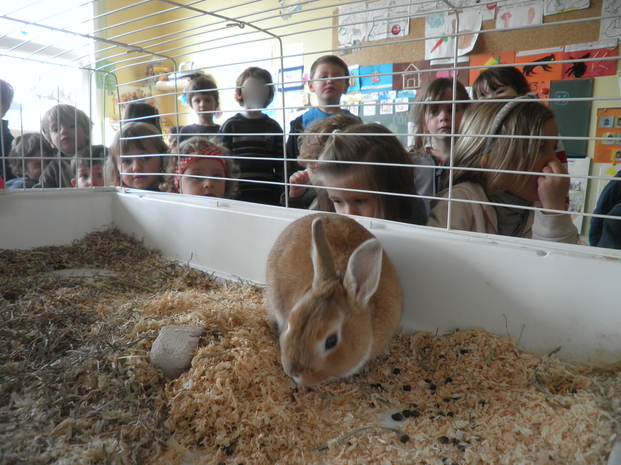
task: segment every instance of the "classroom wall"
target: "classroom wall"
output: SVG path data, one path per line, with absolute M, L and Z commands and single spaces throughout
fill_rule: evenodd
M 169 43 L 158 47 L 162 52 L 175 59 L 178 64 L 184 61 L 195 61 L 196 67 L 205 67 L 216 79 L 220 88 L 222 116 L 215 121 L 222 123 L 240 108 L 233 98 L 234 80 L 241 70 L 251 64 L 271 62 L 274 67 L 279 67 L 280 62 L 272 59 L 280 55 L 279 42 L 264 33 L 255 31 L 250 27 L 222 27 L 221 20 L 212 18 L 203 12 L 222 10 L 222 3 L 216 0 L 208 0 L 195 5 L 201 10 L 190 13 L 178 10 L 162 14 L 171 7 L 165 4 L 151 3 L 141 6 L 152 17 L 114 29 L 114 35 L 132 33 L 121 38 L 125 41 L 144 41 L 157 44 L 157 34 L 164 36 Z M 295 44 L 303 44 L 303 63 L 306 71 L 319 55 L 329 53 L 338 48 L 337 29 L 338 19 L 330 17 L 330 13 L 337 13 L 336 8 L 329 13 L 320 8 L 328 2 L 320 0 L 310 4 L 287 20 L 282 19 L 277 5 L 257 1 L 223 12 L 227 16 L 252 23 L 281 37 L 285 53 Z M 534 49 L 599 40 L 599 21 L 589 21 L 571 25 L 554 25 L 560 21 L 594 18 L 601 15 L 602 0 L 592 0 L 588 9 L 544 17 L 545 27 L 482 33 L 471 55 Z M 391 62 L 424 60 L 424 17 L 413 17 L 410 22 L 410 34 L 406 39 L 388 40 L 363 44 L 359 51 L 341 56 L 350 65 L 357 64 L 361 66 Z M 175 101 L 174 89 L 154 91 L 161 113 L 179 113 L 179 124 L 187 124 L 194 119 L 190 108 Z M 593 98 L 619 99 L 619 87 L 616 76 L 595 77 Z M 146 64 L 142 63 L 117 71 L 119 82 L 130 82 L 143 78 Z M 591 180 L 587 191 L 586 212 L 592 212 L 604 182 Z M 595 134 L 597 108 L 618 105 L 616 100 L 597 100 L 592 103 L 589 135 Z M 105 0 L 104 7 L 107 11 L 123 8 L 123 0 Z M 580 240 L 588 243 L 589 220 L 585 220 Z M 495 29 L 495 21 L 483 21 L 483 31 Z M 590 175 L 600 175 L 600 166 L 591 163 Z M 312 30 L 302 34 L 297 33 L 296 25 L 304 21 L 304 30 Z M 592 158 L 594 145 L 592 141 L 588 143 L 588 156 Z M 144 32 L 139 28 L 157 26 Z M 116 21 L 118 16 L 112 15 L 110 22 Z M 311 105 L 317 103 L 311 93 Z M 243 48 L 251 50 L 244 55 Z
M 279 68 L 281 51 L 279 41 L 262 32 L 258 32 L 248 25 L 243 28 L 222 26 L 222 20 L 201 12 L 219 12 L 222 8 L 222 2 L 211 0 L 193 5 L 198 11 L 177 10 L 161 13 L 170 9 L 170 5 L 156 2 L 142 6 L 141 14 L 153 15 L 137 24 L 133 23 L 108 31 L 106 38 L 111 38 L 124 33 L 123 40 L 151 43 L 167 42 L 156 49 L 162 53 L 173 58 L 178 66 L 182 62 L 193 61 L 195 68 L 203 68 L 215 77 L 220 90 L 222 116 L 215 121 L 221 124 L 240 108 L 233 96 L 235 79 L 244 68 L 257 64 L 271 68 Z M 324 33 L 331 25 L 331 19 L 327 13 L 319 8 L 324 1 L 318 1 L 285 21 L 280 14 L 280 8 L 276 2 L 268 5 L 264 2 L 253 2 L 220 13 L 232 18 L 239 18 L 282 37 L 282 43 L 285 50 L 293 44 L 304 44 L 304 56 L 300 58 L 308 69 L 318 54 L 331 50 L 331 36 Z M 183 91 L 172 86 L 164 89 L 153 86 L 153 93 L 161 113 L 167 114 L 173 125 L 178 121 L 172 114 L 179 112 L 178 124 L 188 124 L 194 121 L 194 115 L 189 106 L 175 102 L 175 90 Z M 116 73 L 120 83 L 128 83 L 144 78 L 146 64 L 138 60 L 138 64 L 121 69 Z M 123 0 L 106 0 L 101 6 L 106 12 L 124 7 Z M 300 34 L 296 32 L 298 22 L 304 22 L 305 29 L 311 27 L 317 31 Z M 107 22 L 123 21 L 123 11 L 111 16 Z M 134 53 L 129 53 L 123 59 L 140 57 Z M 155 27 L 141 32 L 140 28 Z M 155 36 L 162 36 L 159 42 Z

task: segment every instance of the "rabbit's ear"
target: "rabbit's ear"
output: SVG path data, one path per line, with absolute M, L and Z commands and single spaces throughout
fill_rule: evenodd
M 344 284 L 350 298 L 357 304 L 361 306 L 366 306 L 378 287 L 380 279 L 382 264 L 382 247 L 380 241 L 376 239 L 369 239 L 356 248 L 349 259 L 346 274 L 344 280 Z
M 312 224 L 312 247 L 311 254 L 314 272 L 313 285 L 314 288 L 324 281 L 333 278 L 336 274 L 333 257 L 329 246 L 325 231 L 323 222 L 321 218 L 316 218 Z

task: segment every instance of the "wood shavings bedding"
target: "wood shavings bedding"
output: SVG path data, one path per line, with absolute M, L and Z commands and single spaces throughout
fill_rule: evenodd
M 514 340 L 478 330 L 435 336 L 427 333 L 395 337 L 390 354 L 380 359 L 369 373 L 311 388 L 298 387 L 282 370 L 277 342 L 266 322 L 262 289 L 244 284 L 213 285 L 202 273 L 164 261 L 159 255 L 112 229 L 91 235 L 71 247 L 0 253 L 0 308 L 3 323 L 0 336 L 0 463 L 41 463 L 316 464 L 401 463 L 454 464 L 479 463 L 605 463 L 618 429 L 621 379 L 615 368 L 597 369 L 568 363 L 551 356 L 538 356 L 519 350 Z M 160 328 L 170 324 L 199 324 L 205 331 L 190 370 L 170 383 L 149 364 L 148 352 Z M 43 270 L 96 266 L 119 274 L 87 280 L 39 274 Z

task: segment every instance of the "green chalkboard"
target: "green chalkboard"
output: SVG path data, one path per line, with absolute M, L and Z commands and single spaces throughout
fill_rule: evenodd
M 383 107 L 386 109 L 391 108 L 391 114 L 381 114 L 381 108 L 382 102 L 380 101 L 375 103 L 375 115 L 365 115 L 361 104 L 359 117 L 366 123 L 378 123 L 383 125 L 389 129 L 398 136 L 399 140 L 407 147 L 407 140 L 409 116 L 409 104 L 408 107 L 408 111 L 396 111 L 397 108 L 392 101 Z M 408 99 L 408 104 L 410 103 L 415 99 Z
M 571 99 L 580 98 L 588 98 L 592 97 L 593 87 L 593 78 L 587 79 L 577 79 L 554 81 L 551 82 L 550 99 L 565 99 L 567 100 L 550 101 L 549 106 L 555 112 L 561 138 L 566 137 L 587 137 L 588 135 L 591 106 L 591 101 L 575 101 Z M 564 139 L 563 144 L 568 157 L 571 158 L 584 158 L 587 154 L 587 140 L 570 140 Z

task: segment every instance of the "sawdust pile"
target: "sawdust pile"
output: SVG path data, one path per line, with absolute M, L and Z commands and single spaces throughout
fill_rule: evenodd
M 419 463 L 436 464 L 497 463 L 604 463 L 616 437 L 621 401 L 621 377 L 613 367 L 598 370 L 564 362 L 554 355 L 538 356 L 520 350 L 514 340 L 477 330 L 437 336 L 428 333 L 396 337 L 390 355 L 381 359 L 371 371 L 343 382 L 336 381 L 310 389 L 296 386 L 282 371 L 277 343 L 265 321 L 262 290 L 247 284 L 215 285 L 202 273 L 169 262 L 113 229 L 88 236 L 72 246 L 0 253 L 0 319 L 0 463 L 101 463 L 290 464 Z M 170 383 L 151 366 L 147 355 L 160 327 L 170 324 L 199 324 L 205 331 L 190 370 Z M 61 268 L 96 268 L 115 272 L 88 279 L 44 273 Z

